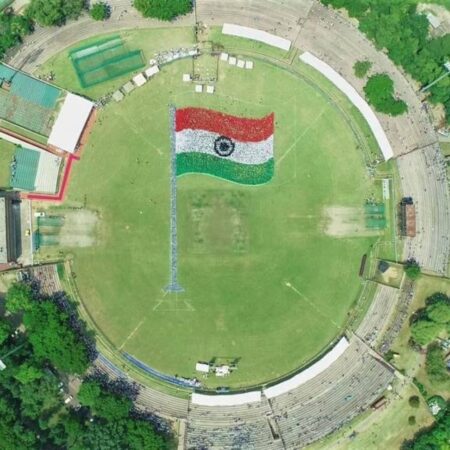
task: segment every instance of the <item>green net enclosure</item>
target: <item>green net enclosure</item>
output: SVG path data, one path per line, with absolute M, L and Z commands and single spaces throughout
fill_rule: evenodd
M 116 78 L 144 67 L 144 58 L 141 50 L 129 50 L 125 45 L 120 37 L 113 36 L 109 38 L 96 41 L 88 45 L 74 49 L 69 54 L 71 60 L 80 83 L 83 88 L 89 87 Z

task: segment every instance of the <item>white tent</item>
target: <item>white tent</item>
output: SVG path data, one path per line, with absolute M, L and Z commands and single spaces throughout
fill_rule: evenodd
M 195 369 L 200 372 L 207 373 L 209 372 L 209 365 L 205 363 L 203 363 L 197 362 L 196 365 Z
M 159 72 L 159 67 L 156 65 L 154 65 L 145 70 L 145 74 L 147 78 L 149 78 L 153 76 Z
M 134 84 L 139 87 L 144 85 L 145 84 L 147 80 L 143 74 L 141 73 L 140 73 L 135 76 L 134 76 L 132 80 L 133 80 Z
M 63 105 L 53 126 L 48 140 L 48 144 L 67 152 L 74 153 L 76 149 L 81 136 L 94 106 L 94 103 L 74 94 L 68 93 L 64 101 Z

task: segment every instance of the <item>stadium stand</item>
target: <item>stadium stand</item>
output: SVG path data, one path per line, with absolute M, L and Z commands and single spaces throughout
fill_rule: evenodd
M 416 237 L 406 237 L 403 256 L 404 261 L 412 257 L 420 264 L 423 269 L 442 275 L 446 275 L 450 250 L 450 218 L 448 184 L 446 170 L 447 166 L 438 144 L 419 149 L 397 158 L 397 162 L 400 174 L 400 181 L 404 197 L 413 197 L 416 210 Z
M 272 398 L 286 393 L 296 388 L 312 379 L 328 368 L 334 362 L 345 352 L 349 345 L 348 341 L 346 337 L 342 337 L 334 347 L 317 361 L 313 364 L 287 380 L 265 389 L 263 391 L 267 398 Z
M 35 182 L 35 192 L 54 194 L 57 190 L 58 180 L 62 159 L 62 158 L 53 154 L 46 152 L 41 151 L 41 155 L 39 161 Z
M 20 71 L 7 66 L 4 64 L 0 64 L 0 81 L 5 82 L 10 84 L 9 92 L 43 108 L 52 109 L 55 107 L 58 99 L 61 94 L 61 90 L 57 88 Z
M 11 165 L 11 186 L 16 189 L 30 191 L 35 191 L 35 181 L 39 163 L 40 155 L 38 151 L 20 147 L 17 147 L 15 153 L 13 161 Z
M 159 415 L 166 418 L 178 418 L 183 419 L 187 418 L 188 412 L 188 400 L 180 398 L 161 392 L 149 387 L 139 384 L 139 393 L 136 401 L 136 405 L 139 409 Z M 112 379 L 122 378 L 129 379 L 128 375 L 110 361 L 103 355 L 100 352 L 94 364 L 94 368 L 106 374 Z
M 273 415 L 267 399 L 263 398 L 261 402 L 236 406 L 209 407 L 198 405 L 190 404 L 186 431 L 186 446 L 187 450 L 210 449 L 279 449 L 284 448 L 280 439 L 275 440 L 270 425 L 268 418 Z
M 359 94 L 353 86 L 340 75 L 331 67 L 327 64 L 308 52 L 306 52 L 301 54 L 299 58 L 305 63 L 311 65 L 329 80 L 340 90 L 344 93 L 347 97 L 361 113 L 367 122 L 375 137 L 385 160 L 390 160 L 393 156 L 393 151 L 384 131 L 376 115 L 366 101 Z
M 366 347 L 359 339 L 352 338 L 349 347 L 345 353 L 326 370 L 297 389 L 272 399 L 270 401 L 284 444 L 286 448 L 301 448 L 339 429 L 357 415 L 369 407 L 382 393 L 393 378 L 393 371 L 384 364 L 371 356 Z
M 365 81 L 356 77 L 353 68 L 354 63 L 358 60 L 368 59 L 373 63 L 372 70 L 376 72 L 385 72 L 393 79 L 396 91 L 408 105 L 408 113 L 400 116 L 392 117 L 385 114 L 375 113 L 385 132 L 395 155 L 399 155 L 436 142 L 437 138 L 429 119 L 417 95 L 417 91 L 383 52 L 378 51 L 375 47 L 357 28 L 352 22 L 344 18 L 342 14 L 317 2 L 313 2 L 307 18 L 302 27 L 294 44 L 316 56 L 326 63 L 342 76 L 363 96 Z
M 51 125 L 51 121 L 56 109 L 57 101 L 61 94 L 61 90 L 22 72 L 0 63 L 0 118 L 44 136 L 48 136 Z
M 11 185 L 13 188 L 30 192 L 37 192 L 54 194 L 57 189 L 58 177 L 61 164 L 61 157 L 39 149 L 30 149 L 22 147 L 17 147 L 11 167 Z
M 375 294 L 370 306 L 361 323 L 357 329 L 355 334 L 365 341 L 369 345 L 374 348 L 377 348 L 383 337 L 385 331 L 386 331 L 398 302 L 399 289 L 377 283 Z
M 58 293 L 62 291 L 62 287 L 59 278 L 56 264 L 46 264 L 48 265 L 33 266 L 23 270 L 31 279 L 38 282 L 40 292 L 47 296 L 51 296 Z

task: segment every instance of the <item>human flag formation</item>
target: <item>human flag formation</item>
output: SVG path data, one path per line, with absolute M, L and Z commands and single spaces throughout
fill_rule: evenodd
M 266 183 L 274 176 L 273 140 L 274 130 L 274 113 L 261 118 L 241 118 L 202 108 L 193 108 L 189 107 L 175 110 L 175 125 L 176 174 L 181 175 L 187 173 L 205 173 L 238 183 L 253 185 Z

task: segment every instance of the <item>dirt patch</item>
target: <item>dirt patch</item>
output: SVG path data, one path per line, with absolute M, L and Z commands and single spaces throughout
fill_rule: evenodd
M 323 225 L 325 234 L 335 237 L 342 238 L 354 237 L 375 236 L 379 234 L 379 231 L 367 229 L 365 223 L 365 217 L 363 208 L 336 206 L 330 206 L 323 209 Z
M 96 229 L 98 221 L 98 217 L 95 212 L 87 210 L 75 210 L 75 211 L 66 212 L 64 225 L 61 230 L 60 239 L 60 245 L 66 247 L 85 247 L 94 245 L 96 242 Z

